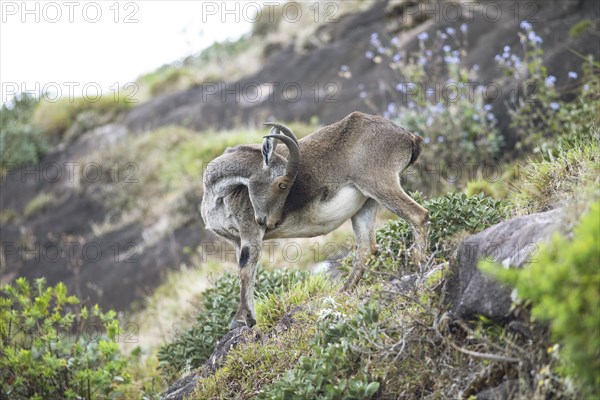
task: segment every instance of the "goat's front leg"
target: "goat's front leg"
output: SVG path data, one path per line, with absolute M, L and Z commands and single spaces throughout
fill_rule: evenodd
M 258 240 L 254 240 L 246 241 L 242 240 L 238 251 L 235 252 L 238 254 L 238 270 L 240 282 L 240 304 L 237 312 L 231 324 L 231 329 L 243 326 L 253 327 L 256 323 L 256 315 L 254 305 L 254 286 L 257 263 L 259 261 L 262 249 L 262 241 Z
M 374 230 L 376 215 L 378 207 L 378 203 L 372 199 L 368 199 L 363 206 L 352 218 L 352 225 L 356 240 L 357 250 L 357 255 L 356 260 L 357 268 L 353 270 L 342 287 L 342 291 L 350 290 L 358 284 L 366 268 L 370 256 L 376 253 L 377 249 Z

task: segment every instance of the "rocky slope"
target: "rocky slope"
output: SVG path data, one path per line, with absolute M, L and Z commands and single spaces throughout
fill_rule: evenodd
M 195 249 L 202 241 L 214 239 L 203 228 L 197 209 L 201 193 L 200 178 L 190 184 L 188 195 L 181 199 L 181 207 L 186 209 L 185 218 L 172 229 L 162 229 L 165 219 L 146 220 L 139 218 L 112 229 L 97 229 L 113 212 L 94 191 L 81 186 L 70 174 L 70 163 L 96 162 L 90 158 L 95 149 L 112 146 L 126 138 L 145 135 L 149 130 L 168 125 L 181 125 L 200 131 L 210 127 L 220 129 L 243 125 L 257 125 L 269 117 L 284 121 L 307 121 L 316 116 L 323 125 L 335 121 L 356 110 L 378 113 L 392 100 L 397 101 L 393 88 L 399 79 L 385 63 L 377 65 L 364 56 L 371 47 L 369 39 L 373 31 L 389 39 L 397 35 L 401 50 L 408 52 L 418 47 L 417 35 L 427 31 L 432 38 L 438 30 L 468 24 L 469 64 L 479 63 L 481 72 L 480 80 L 483 84 L 498 80 L 504 86 L 493 58 L 506 45 L 517 47 L 518 38 L 514 33 L 522 17 L 515 18 L 512 1 L 494 3 L 502 6 L 502 16 L 492 24 L 481 16 L 487 2 L 477 3 L 472 18 L 465 14 L 455 21 L 439 20 L 405 7 L 413 3 L 400 1 L 382 1 L 365 11 L 343 16 L 336 22 L 322 25 L 314 34 L 317 39 L 299 50 L 292 45 L 271 49 L 263 67 L 259 72 L 221 87 L 221 82 L 211 82 L 151 100 L 132 109 L 109 124 L 85 131 L 81 136 L 56 148 L 34 167 L 24 167 L 10 172 L 1 186 L 0 201 L 3 209 L 14 210 L 20 217 L 4 220 L 1 229 L 3 252 L 1 271 L 3 284 L 21 275 L 30 278 L 45 276 L 51 285 L 62 280 L 83 297 L 104 306 L 122 310 L 152 291 L 161 281 L 166 270 L 188 260 L 190 249 Z M 572 39 L 567 31 L 582 18 L 597 19 L 600 14 L 596 1 L 538 1 L 527 2 L 535 12 L 529 19 L 544 40 L 549 71 L 561 82 L 580 60 L 573 52 L 600 54 L 600 46 L 591 32 Z M 25 206 L 41 193 L 51 194 L 55 200 L 31 215 L 25 215 Z M 510 149 L 510 132 L 503 103 L 500 98 L 493 106 Z M 281 90 L 286 87 L 300 88 L 297 100 Z M 353 76 L 340 77 L 340 67 L 346 65 Z M 364 92 L 370 94 L 367 102 L 360 94 Z M 56 166 L 62 175 L 55 178 Z

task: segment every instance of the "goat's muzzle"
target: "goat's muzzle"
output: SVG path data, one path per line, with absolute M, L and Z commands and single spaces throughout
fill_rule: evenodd
M 264 217 L 256 217 L 255 220 L 259 226 L 264 226 L 266 223 L 266 217 L 262 216 Z

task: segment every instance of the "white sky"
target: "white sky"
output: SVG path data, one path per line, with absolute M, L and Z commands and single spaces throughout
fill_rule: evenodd
M 184 1 L 118 1 L 114 0 L 94 1 L 27 1 L 23 8 L 23 2 L 1 0 L 0 5 L 0 103 L 4 102 L 11 98 L 16 85 L 21 89 L 38 92 L 45 87 L 54 92 L 58 84 L 63 97 L 67 97 L 70 89 L 78 96 L 85 84 L 90 84 L 90 95 L 94 95 L 95 82 L 101 87 L 103 93 L 111 93 L 109 88 L 116 83 L 121 87 L 144 73 L 198 51 L 214 42 L 237 37 L 249 31 L 257 9 L 264 1 L 234 2 L 196 0 Z

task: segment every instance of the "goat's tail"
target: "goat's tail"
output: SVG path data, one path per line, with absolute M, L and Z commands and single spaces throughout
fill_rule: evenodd
M 407 166 L 407 167 L 411 165 L 415 162 L 416 162 L 421 153 L 423 138 L 413 133 L 411 134 L 412 146 L 412 152 L 410 160 Z

